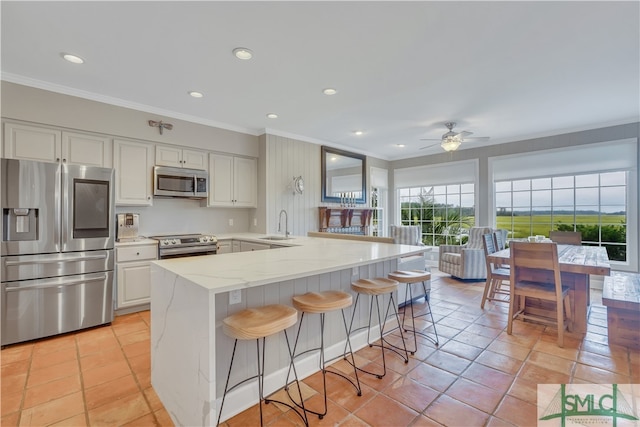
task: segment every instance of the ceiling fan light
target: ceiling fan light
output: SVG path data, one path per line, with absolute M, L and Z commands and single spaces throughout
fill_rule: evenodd
M 446 151 L 451 152 L 449 151 L 454 151 L 461 145 L 461 141 L 459 138 L 451 136 L 447 136 L 447 137 L 443 139 L 441 143 L 441 147 Z

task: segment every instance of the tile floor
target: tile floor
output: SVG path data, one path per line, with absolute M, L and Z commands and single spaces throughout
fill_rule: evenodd
M 588 332 L 583 339 L 567 338 L 563 349 L 556 347 L 555 330 L 517 321 L 512 336 L 506 334 L 506 305 L 488 302 L 483 311 L 479 307 L 484 282 L 460 282 L 434 272 L 432 283 L 432 304 L 440 337 L 439 350 L 426 340 L 422 340 L 416 353 L 406 365 L 396 356 L 387 357 L 389 371 L 383 379 L 361 374 L 364 394 L 359 398 L 346 381 L 334 375 L 328 375 L 329 413 L 323 420 L 310 416 L 310 425 L 371 426 L 536 426 L 536 384 L 541 383 L 640 383 L 640 352 L 607 344 L 606 310 L 601 304 L 601 294 L 593 290 Z M 5 426 L 158 426 L 171 426 L 172 422 L 150 384 L 149 311 L 116 317 L 112 325 L 8 347 L 0 352 L 2 381 L 0 425 Z M 300 420 L 285 407 L 273 404 L 265 406 L 265 424 L 273 426 L 301 425 Z M 302 386 L 307 405 L 315 407 L 321 402 L 321 375 L 317 373 L 305 379 Z M 227 427 L 259 425 L 257 405 L 223 423 Z M 380 354 L 377 348 L 364 348 L 357 353 L 357 362 L 379 368 Z M 346 371 L 344 362 L 340 361 L 335 366 Z

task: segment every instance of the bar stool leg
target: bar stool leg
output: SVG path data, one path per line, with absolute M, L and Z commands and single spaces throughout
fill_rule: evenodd
M 296 407 L 284 402 L 270 399 L 266 398 L 264 399 L 266 404 L 273 402 L 281 404 L 286 406 L 294 410 L 302 419 L 306 427 L 310 424 L 308 423 L 307 412 L 304 405 L 304 400 L 302 396 L 302 392 L 300 387 L 300 383 L 295 366 L 293 363 L 294 354 L 291 347 L 286 330 L 284 330 L 285 339 L 287 344 L 288 353 L 290 357 L 290 369 L 293 369 L 294 376 L 296 385 L 298 389 L 301 404 L 299 405 L 292 399 L 295 405 L 302 409 L 302 414 L 296 410 Z M 286 386 L 285 384 L 285 389 L 289 395 L 288 387 L 288 377 Z M 264 371 L 264 347 L 263 349 L 263 373 Z M 262 417 L 261 420 L 262 423 Z
M 403 311 L 403 328 L 405 332 L 412 332 L 414 336 L 414 351 L 410 353 L 414 355 L 417 350 L 417 339 L 416 335 L 418 334 L 428 339 L 437 346 L 439 345 L 439 341 L 437 331 L 429 301 L 427 297 L 426 285 L 423 280 L 422 282 L 423 289 L 425 293 L 425 300 L 428 309 L 428 313 L 423 313 L 416 316 L 414 312 L 412 291 L 411 287 L 412 283 L 407 283 L 407 291 L 405 295 L 405 305 Z M 415 318 L 425 316 L 429 314 L 434 329 L 435 339 L 423 332 L 416 330 L 415 322 Z M 408 329 L 404 326 L 407 304 L 407 295 L 409 295 L 409 300 L 412 322 L 412 329 Z
M 285 389 L 294 404 L 305 411 L 317 415 L 321 420 L 327 413 L 328 408 L 327 401 L 326 374 L 331 373 L 339 376 L 349 381 L 356 389 L 358 397 L 362 395 L 361 387 L 355 366 L 355 359 L 353 353 L 346 323 L 346 317 L 341 309 L 343 322 L 345 328 L 346 338 L 345 351 L 342 357 L 347 361 L 346 348 L 348 346 L 351 357 L 356 383 L 350 378 L 338 372 L 327 370 L 325 355 L 324 337 L 325 323 L 325 313 L 320 313 L 320 326 L 321 332 L 320 337 L 321 343 L 319 348 L 310 349 L 298 354 L 296 352 L 303 321 L 306 313 L 302 311 L 300 322 L 296 336 L 293 353 L 287 377 L 287 385 Z M 324 407 L 322 412 L 314 411 L 298 404 L 289 393 L 289 388 L 288 386 L 291 370 L 295 369 L 294 362 L 295 357 L 315 350 L 320 350 L 320 365 L 319 367 L 323 377 Z M 302 396 L 300 392 L 300 398 L 302 402 Z
M 262 352 L 260 348 L 260 338 L 256 339 L 257 369 L 257 375 L 246 379 L 236 384 L 230 388 L 228 386 L 236 352 L 238 339 L 234 339 L 234 344 L 233 351 L 222 400 L 219 410 L 218 415 L 217 425 L 219 425 L 224 404 L 227 393 L 242 384 L 256 378 L 258 379 L 259 400 L 260 426 L 263 427 L 263 412 L 262 403 L 268 404 L 272 402 L 278 403 L 286 406 L 294 410 L 302 419 L 306 427 L 308 427 L 308 421 L 305 410 L 298 379 L 297 372 L 294 365 L 293 370 L 296 384 L 297 384 L 301 401 L 302 414 L 296 410 L 296 408 L 285 402 L 269 399 L 264 397 L 264 385 L 265 347 L 266 337 L 262 337 Z M 289 355 L 292 357 L 292 353 L 288 336 L 286 330 L 284 330 L 285 338 Z
M 216 425 L 219 425 L 220 423 L 221 416 L 227 392 L 229 391 L 228 387 L 231 373 L 234 359 L 235 359 L 235 355 L 238 339 L 234 340 L 234 346 L 233 348 L 231 361 L 228 372 L 227 379 L 225 384 L 225 388 L 223 394 L 223 396 L 220 407 L 218 411 L 218 419 Z
M 400 326 L 400 319 L 396 307 L 395 309 L 393 294 L 390 294 L 390 298 L 383 323 L 380 312 L 379 295 L 373 295 L 370 302 L 369 319 L 367 330 L 367 344 L 371 347 L 376 346 L 381 347 L 381 350 L 383 362 L 383 370 L 382 374 L 375 373 L 356 366 L 354 361 L 353 365 L 355 369 L 368 374 L 373 375 L 380 379 L 382 379 L 386 374 L 386 367 L 385 348 L 390 350 L 402 357 L 405 363 L 408 363 L 408 353 L 404 341 L 404 337 L 402 333 L 402 328 L 399 328 L 401 338 L 404 348 L 404 356 L 395 348 L 395 346 L 387 342 L 384 337 L 384 330 L 389 313 L 392 305 L 397 322 Z M 373 309 L 373 302 L 375 298 L 378 319 L 380 327 L 380 337 L 381 345 L 371 343 L 370 338 L 371 324 Z M 353 331 L 353 325 L 360 294 L 357 293 L 349 329 L 349 336 Z

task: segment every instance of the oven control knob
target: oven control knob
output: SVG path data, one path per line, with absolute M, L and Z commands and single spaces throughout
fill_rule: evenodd
M 171 243 L 173 244 L 177 244 L 178 243 L 176 239 L 173 239 Z

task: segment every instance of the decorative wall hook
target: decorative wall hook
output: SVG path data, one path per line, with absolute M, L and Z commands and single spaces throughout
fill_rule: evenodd
M 153 127 L 157 127 L 159 128 L 159 132 L 162 136 L 163 132 L 163 129 L 172 130 L 173 126 L 173 125 L 168 123 L 164 123 L 161 121 L 157 121 L 149 120 L 148 122 L 149 126 Z

